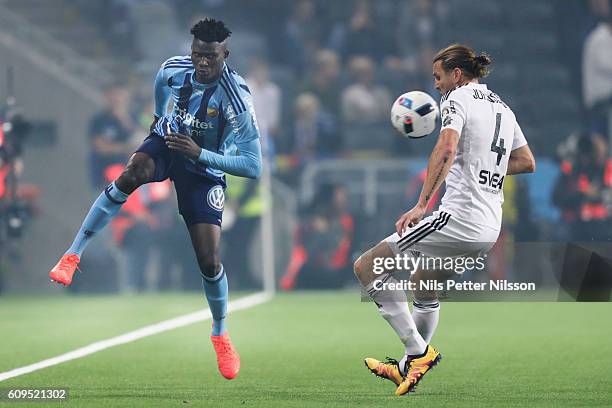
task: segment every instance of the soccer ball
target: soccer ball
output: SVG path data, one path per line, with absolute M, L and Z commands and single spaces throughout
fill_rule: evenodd
M 436 126 L 436 120 L 439 115 L 439 109 L 436 102 L 431 96 L 424 92 L 418 91 L 412 91 L 403 94 L 396 99 L 391 108 L 391 122 L 395 129 L 404 137 L 417 138 L 423 137 L 433 132 Z

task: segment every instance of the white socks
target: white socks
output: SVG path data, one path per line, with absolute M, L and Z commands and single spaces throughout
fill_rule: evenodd
M 419 333 L 427 344 L 429 344 L 438 324 L 439 319 L 440 305 L 438 299 L 434 300 L 414 300 L 413 303 L 412 317 Z
M 408 304 L 407 297 L 404 291 L 400 290 L 376 290 L 374 287 L 375 280 L 366 287 L 367 293 L 378 306 L 380 315 L 389 323 L 405 346 L 407 355 L 420 355 L 424 353 L 428 344 L 419 333 L 409 309 Z M 382 283 L 399 283 L 391 274 L 387 273 L 377 277 L 377 287 Z
M 429 346 L 427 346 L 424 352 L 420 355 L 411 355 L 409 358 L 409 354 L 404 355 L 402 359 L 400 360 L 398 364 L 401 375 L 406 376 L 408 373 L 408 366 L 411 360 L 415 358 L 419 358 L 424 356 L 425 355 L 427 351 Z

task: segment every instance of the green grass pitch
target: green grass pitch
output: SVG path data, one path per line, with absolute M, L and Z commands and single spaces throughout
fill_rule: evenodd
M 62 402 L 0 403 L 8 407 L 200 407 L 394 407 L 496 407 L 521 406 L 577 407 L 612 406 L 612 327 L 610 320 L 612 304 L 606 303 L 443 303 L 439 328 L 432 343 L 444 354 L 441 363 L 422 380 L 415 393 L 395 398 L 393 384 L 372 376 L 363 365 L 363 357 L 401 357 L 402 345 L 371 303 L 361 303 L 357 293 L 338 292 L 316 293 L 281 294 L 268 303 L 230 315 L 228 327 L 243 361 L 239 377 L 233 381 L 224 380 L 218 373 L 209 335 L 210 321 L 167 332 L 103 351 L 87 357 L 0 382 L 0 389 L 69 387 L 69 400 Z M 117 296 L 0 297 L 0 372 L 29 364 L 150 324 L 196 310 L 204 306 L 203 296 L 195 294 Z

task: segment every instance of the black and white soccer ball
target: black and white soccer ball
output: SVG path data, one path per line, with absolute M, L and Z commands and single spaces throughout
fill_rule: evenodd
M 436 126 L 436 121 L 439 115 L 439 109 L 435 100 L 427 93 L 420 91 L 410 91 L 399 96 L 392 105 L 391 112 L 391 122 L 394 127 L 402 136 L 412 138 L 421 138 L 433 132 Z

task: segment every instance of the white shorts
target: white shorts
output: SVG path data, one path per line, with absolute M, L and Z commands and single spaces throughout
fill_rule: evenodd
M 459 219 L 444 211 L 435 211 L 432 215 L 423 219 L 415 226 L 407 230 L 400 237 L 396 232 L 383 240 L 388 243 L 395 255 L 413 252 L 413 255 L 421 254 L 427 257 L 454 258 L 459 257 L 476 257 L 484 255 L 493 247 L 499 235 L 499 229 L 475 224 Z

